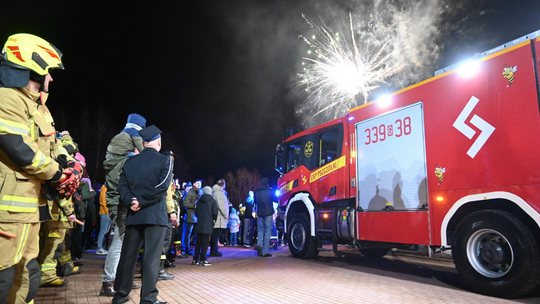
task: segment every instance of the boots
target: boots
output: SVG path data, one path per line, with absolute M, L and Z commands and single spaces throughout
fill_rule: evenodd
M 68 280 L 66 279 L 62 279 L 58 278 L 50 282 L 46 283 L 40 285 L 40 287 L 62 287 L 67 285 L 68 284 Z
M 114 286 L 113 282 L 103 282 L 102 285 L 102 287 L 99 294 L 101 296 L 107 296 L 111 297 L 114 296 L 115 292 L 113 285 Z

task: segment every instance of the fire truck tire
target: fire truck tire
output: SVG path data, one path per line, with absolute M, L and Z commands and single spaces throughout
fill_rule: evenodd
M 464 282 L 475 292 L 497 297 L 510 298 L 522 297 L 534 291 L 540 284 L 540 251 L 538 242 L 528 227 L 516 217 L 509 213 L 498 210 L 484 210 L 472 213 L 461 220 L 456 228 L 453 244 L 452 253 L 456 268 Z
M 310 235 L 310 227 L 308 217 L 304 214 L 296 214 L 293 218 L 289 226 L 287 235 L 289 239 L 288 242 L 289 249 L 291 253 L 294 257 L 299 258 L 308 259 L 313 258 L 318 255 L 317 244 L 316 239 Z
M 374 248 L 372 249 L 360 249 L 361 254 L 367 257 L 372 258 L 379 258 L 383 257 L 389 252 L 390 248 Z

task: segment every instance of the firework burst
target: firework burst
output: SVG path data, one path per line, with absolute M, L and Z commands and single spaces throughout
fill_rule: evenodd
M 334 32 L 326 26 L 317 26 L 304 15 L 302 16 L 308 24 L 317 34 L 310 39 L 302 35 L 298 36 L 303 39 L 310 48 L 311 57 L 303 57 L 306 66 L 303 72 L 298 74 L 300 81 L 300 85 L 305 86 L 313 116 L 320 115 L 338 117 L 344 115 L 350 109 L 361 103 L 367 102 L 369 96 L 372 91 L 386 84 L 387 79 L 401 70 L 406 65 L 393 59 L 398 52 L 386 50 L 390 40 L 384 41 L 381 46 L 370 52 L 368 42 L 357 43 L 351 13 L 349 15 L 348 37 L 341 38 L 338 32 Z

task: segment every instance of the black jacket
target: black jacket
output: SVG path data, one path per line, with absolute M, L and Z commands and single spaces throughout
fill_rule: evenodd
M 254 218 L 252 213 L 253 211 L 253 202 L 248 202 L 246 199 L 245 205 L 244 218 L 247 219 L 252 219 Z
M 255 192 L 254 199 L 254 204 L 257 211 L 256 212 L 258 217 L 264 217 L 269 216 L 274 214 L 273 201 L 277 201 L 271 188 L 265 185 L 261 185 Z
M 213 233 L 214 221 L 217 219 L 218 211 L 217 203 L 212 196 L 207 194 L 203 194 L 199 200 L 196 207 L 195 213 L 197 220 L 197 224 L 195 225 L 194 232 L 200 234 L 210 235 Z
M 119 183 L 118 190 L 120 194 L 120 204 L 129 208 L 133 197 L 136 197 L 140 205 L 141 209 L 136 212 L 129 209 L 126 221 L 126 226 L 147 224 L 151 225 L 168 226 L 168 219 L 166 201 L 166 193 L 172 178 L 172 161 L 170 157 L 159 153 L 158 151 L 152 148 L 145 148 L 139 155 L 132 157 L 125 162 L 120 178 Z

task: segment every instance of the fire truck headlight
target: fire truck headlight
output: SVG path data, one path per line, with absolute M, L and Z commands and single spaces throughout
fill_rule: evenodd
M 279 192 L 281 191 L 277 190 L 275 192 L 275 196 L 278 197 L 279 197 L 281 193 Z
M 383 96 L 377 99 L 377 104 L 382 108 L 387 108 L 392 102 L 392 96 L 390 95 L 383 95 Z
M 478 61 L 470 61 L 463 64 L 457 68 L 457 73 L 462 77 L 466 78 L 470 78 L 477 74 L 478 71 L 480 67 L 480 65 Z

